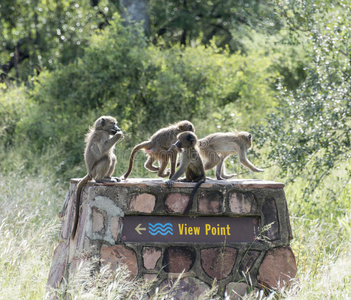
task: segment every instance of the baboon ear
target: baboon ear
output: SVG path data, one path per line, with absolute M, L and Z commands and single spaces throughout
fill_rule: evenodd
M 101 126 L 104 127 L 105 125 L 105 119 L 103 117 L 101 120 Z
M 248 138 L 247 136 L 248 140 L 251 140 L 252 137 L 251 134 L 248 134 Z
M 187 139 L 190 143 L 190 147 L 193 147 L 195 144 L 195 139 L 194 138 L 190 133 L 187 137 Z

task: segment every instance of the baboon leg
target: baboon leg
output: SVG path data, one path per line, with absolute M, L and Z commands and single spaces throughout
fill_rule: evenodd
M 121 180 L 117 177 L 112 177 L 113 173 L 114 173 L 117 160 L 115 155 L 113 154 L 111 162 L 109 171 L 106 177 L 104 178 L 111 178 L 112 181 L 120 182 Z
M 170 179 L 174 174 L 176 169 L 177 159 L 177 152 L 173 150 L 170 153 L 170 160 L 171 164 Z
M 234 173 L 232 174 L 225 174 L 225 165 L 223 160 L 223 163 L 221 171 L 221 177 L 224 179 L 229 179 L 236 176 L 238 175 Z
M 222 180 L 225 179 L 221 177 L 223 164 L 224 160 L 224 159 L 221 158 L 216 168 L 216 176 L 217 180 Z
M 107 177 L 111 177 L 115 170 L 116 162 L 117 162 L 116 157 L 113 153 L 113 155 L 111 157 L 110 167 L 108 173 L 107 172 Z
M 204 167 L 206 168 L 205 169 L 205 170 L 209 170 L 213 168 L 220 162 L 221 158 L 214 152 L 212 152 L 208 158 L 208 162 L 207 160 Z
M 152 156 L 149 156 L 147 160 L 144 165 L 145 168 L 152 172 L 157 172 L 159 171 L 159 167 L 154 166 L 153 164 L 155 160 L 156 159 Z
M 110 182 L 114 182 L 117 180 L 112 179 L 108 172 L 112 170 L 112 174 L 113 173 L 116 160 L 111 166 L 111 160 L 107 157 L 106 157 L 100 161 L 99 162 L 95 167 L 92 173 L 94 180 L 99 183 Z M 112 169 L 113 166 L 113 171 Z
M 163 160 L 159 162 L 161 163 L 160 168 L 157 174 L 160 177 L 168 177 L 170 172 L 168 171 L 165 173 L 164 173 L 166 168 L 168 164 L 168 160 Z

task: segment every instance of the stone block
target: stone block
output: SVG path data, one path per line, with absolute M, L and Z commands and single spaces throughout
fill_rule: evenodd
M 89 205 L 87 201 L 83 201 L 81 205 L 80 210 L 78 225 L 76 234 L 75 239 L 74 241 L 71 241 L 71 243 L 75 243 L 76 249 L 76 250 L 81 251 L 83 251 L 86 234 L 86 229 L 88 221 L 89 209 L 90 211 Z M 74 256 L 70 256 L 71 258 Z M 73 226 L 73 221 L 72 224 Z
M 229 200 L 229 207 L 231 212 L 239 214 L 246 214 L 254 212 L 257 208 L 256 203 L 254 197 L 252 193 L 241 193 L 235 192 L 230 195 Z
M 82 257 L 75 257 L 71 263 L 70 268 L 70 274 L 78 273 L 83 269 L 87 267 L 88 267 L 90 270 L 93 265 L 93 264 L 90 258 L 85 256 L 80 256 Z M 97 265 L 95 265 L 95 269 L 97 270 Z
M 185 209 L 186 209 L 189 202 L 189 196 L 187 195 L 183 195 L 179 193 L 173 193 L 169 195 L 168 195 L 165 201 L 165 207 L 167 212 L 174 213 L 184 213 Z
M 293 239 L 293 235 L 291 226 L 289 212 L 287 208 L 286 211 L 286 215 L 288 230 L 288 236 L 289 240 L 292 240 Z
M 130 210 L 132 211 L 139 212 L 150 213 L 154 210 L 156 201 L 156 197 L 154 195 L 147 193 L 143 193 L 141 194 L 132 196 L 130 204 Z
M 157 276 L 157 274 L 144 274 L 144 275 L 143 277 L 146 282 L 148 282 L 156 280 Z
M 110 225 L 110 231 L 112 235 L 112 236 L 116 243 L 119 241 L 120 241 L 121 235 L 122 221 L 120 217 L 117 217 L 115 216 L 111 218 Z
M 239 187 L 243 188 L 247 190 L 262 189 L 282 189 L 285 185 L 282 183 L 270 181 L 258 180 L 243 180 L 241 183 L 240 180 L 239 180 L 238 184 L 235 184 Z
M 248 273 L 251 269 L 256 260 L 260 254 L 260 252 L 258 251 L 247 251 L 249 252 L 245 253 L 241 261 L 241 263 L 239 269 L 240 275 Z
M 172 299 L 192 300 L 195 299 L 209 299 L 204 297 L 206 293 L 208 293 L 210 289 L 208 285 L 202 281 L 196 278 L 191 277 L 187 277 L 179 280 L 178 284 L 175 287 L 175 294 L 172 294 Z M 160 284 L 160 289 L 170 290 L 173 286 L 176 280 L 166 280 Z
M 191 247 L 178 247 L 174 246 L 176 247 L 169 247 L 165 250 L 164 259 L 165 271 L 171 273 L 175 273 L 188 272 L 192 267 L 195 261 L 196 255 L 195 250 Z
M 198 199 L 198 211 L 201 213 L 207 214 L 214 213 L 221 213 L 222 211 L 222 205 L 223 201 L 221 195 L 215 192 L 201 192 Z
M 222 248 L 217 248 L 201 249 L 201 261 L 202 267 L 208 276 L 212 278 L 216 278 L 218 280 L 226 278 L 232 270 L 235 263 L 237 254 L 237 250 L 233 248 L 228 247 Z
M 75 210 L 73 208 L 75 201 L 73 201 L 73 197 L 75 197 L 75 193 L 74 192 L 71 196 L 70 194 L 70 199 L 67 205 L 67 209 L 65 210 L 64 215 L 61 215 L 62 220 L 61 237 L 67 241 L 70 236 L 70 235 L 72 224 L 72 220 L 74 220 L 74 216 L 73 212 L 75 212 Z
M 267 251 L 267 252 L 259 269 L 258 280 L 262 285 L 274 289 L 278 289 L 289 286 L 292 278 L 296 276 L 297 269 L 295 257 L 290 247 L 280 247 Z
M 121 245 L 109 246 L 103 245 L 100 252 L 101 260 L 103 265 L 110 264 L 111 270 L 115 270 L 118 265 L 122 264 L 126 265 L 129 270 L 134 277 L 138 274 L 138 267 L 136 255 L 134 251 L 125 247 L 125 246 Z
M 155 268 L 157 263 L 160 258 L 162 253 L 160 249 L 159 248 L 149 247 L 144 247 L 142 256 L 143 258 L 144 267 L 149 270 Z
M 68 256 L 68 247 L 66 243 L 62 241 L 61 241 L 54 251 L 53 259 L 48 279 L 47 285 L 53 289 L 57 289 L 62 281 L 64 272 L 66 267 Z
M 266 225 L 271 224 L 268 230 L 262 233 L 265 235 L 272 241 L 276 240 L 280 238 L 279 226 L 279 222 L 277 212 L 276 204 L 274 199 L 272 198 L 268 198 L 270 199 L 266 199 L 262 207 L 262 211 L 264 218 L 264 225 Z
M 97 233 L 104 234 L 105 230 L 104 219 L 104 214 L 99 210 L 95 207 L 92 210 L 92 229 L 93 233 Z
M 247 291 L 250 286 L 244 282 L 231 282 L 227 284 L 226 288 L 226 292 L 228 299 L 229 300 L 239 300 L 243 299 L 243 298 L 247 292 Z

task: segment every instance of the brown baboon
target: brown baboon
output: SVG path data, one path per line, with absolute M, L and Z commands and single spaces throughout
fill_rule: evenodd
M 181 175 L 185 173 L 185 178 L 180 181 L 188 182 L 197 182 L 190 196 L 188 205 L 184 213 L 188 213 L 192 206 L 193 199 L 198 188 L 206 179 L 205 171 L 202 160 L 198 151 L 197 142 L 197 138 L 195 134 L 191 132 L 182 132 L 177 137 L 178 141 L 169 148 L 171 152 L 174 148 L 179 152 L 183 149 L 180 160 L 180 165 L 178 170 L 166 183 L 167 186 L 172 187 L 174 183 Z
M 113 178 L 111 177 L 115 169 L 116 161 L 116 157 L 113 152 L 116 144 L 119 140 L 123 138 L 123 133 L 117 125 L 117 122 L 115 118 L 108 116 L 102 116 L 95 121 L 94 126 L 90 130 L 86 136 L 85 141 L 86 144 L 84 156 L 85 162 L 87 169 L 87 175 L 77 184 L 76 201 L 76 213 L 74 225 L 72 232 L 72 238 L 74 238 L 76 233 L 79 218 L 80 198 L 83 187 L 87 184 L 87 182 L 93 179 L 98 183 L 109 182 L 116 182 L 121 181 L 117 178 Z
M 228 179 L 237 175 L 235 174 L 226 175 L 224 162 L 229 155 L 236 153 L 238 153 L 240 163 L 249 169 L 254 172 L 263 172 L 264 170 L 255 167 L 247 158 L 246 153 L 252 146 L 252 137 L 250 133 L 246 132 L 239 132 L 235 133 L 229 132 L 227 133 L 217 133 L 211 134 L 204 138 L 199 140 L 199 146 L 200 154 L 204 161 L 204 166 L 206 171 L 216 167 L 216 176 L 218 180 Z
M 144 165 L 146 169 L 152 172 L 156 172 L 159 177 L 173 176 L 176 167 L 177 153 L 175 149 L 168 151 L 172 144 L 176 142 L 178 134 L 185 131 L 190 131 L 194 132 L 195 129 L 192 123 L 188 121 L 181 121 L 166 128 L 162 128 L 152 135 L 149 141 L 142 142 L 134 147 L 131 153 L 129 161 L 129 167 L 127 171 L 123 176 L 122 179 L 127 179 L 132 171 L 134 159 L 137 152 L 142 149 L 145 151 L 148 156 L 147 160 Z M 169 160 L 171 161 L 171 171 L 165 171 L 168 164 Z M 152 165 L 157 159 L 159 162 L 159 167 Z

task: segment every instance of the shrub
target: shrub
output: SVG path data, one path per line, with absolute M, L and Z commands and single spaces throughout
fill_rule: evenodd
M 214 46 L 209 47 L 199 46 L 184 48 L 176 46 L 170 49 L 163 49 L 162 44 L 156 45 L 148 44 L 145 37 L 131 28 L 122 26 L 119 17 L 115 15 L 115 19 L 108 28 L 92 37 L 83 57 L 75 62 L 51 72 L 42 72 L 30 94 L 31 109 L 17 121 L 15 134 L 18 141 L 22 142 L 28 138 L 31 142 L 30 149 L 38 152 L 57 144 L 64 153 L 65 159 L 60 158 L 69 167 L 81 161 L 84 144 L 84 136 L 88 128 L 99 115 L 106 114 L 116 116 L 122 129 L 126 134 L 127 147 L 150 135 L 159 128 L 182 119 L 210 120 L 210 124 L 216 124 L 214 112 L 220 115 L 230 113 L 241 116 L 234 121 L 238 124 L 255 123 L 257 118 L 251 119 L 253 113 L 261 114 L 258 109 L 263 109 L 271 105 L 271 99 L 273 94 L 272 83 L 276 81 L 277 73 L 271 70 L 271 60 L 260 53 L 254 53 L 244 56 L 239 53 L 231 54 L 227 51 Z M 228 124 L 227 128 L 232 129 Z

